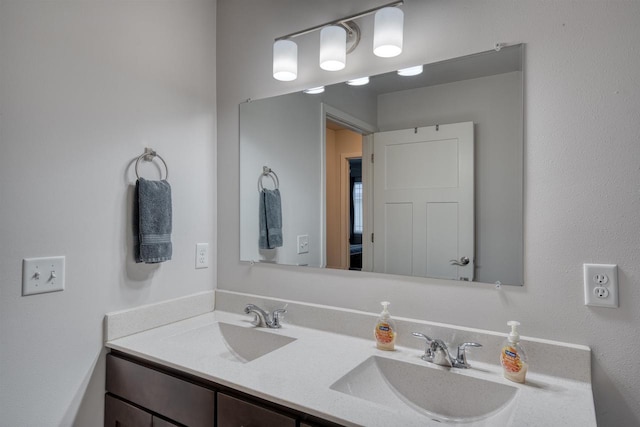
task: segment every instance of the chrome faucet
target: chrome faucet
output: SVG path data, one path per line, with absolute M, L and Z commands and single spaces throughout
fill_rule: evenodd
M 264 310 L 257 306 L 253 304 L 248 304 L 243 311 L 247 314 L 253 313 L 255 317 L 254 318 L 254 323 L 256 326 L 276 329 L 281 327 L 281 322 L 280 324 L 282 314 L 286 313 L 286 309 L 280 309 L 274 310 L 271 315 Z
M 467 361 L 466 354 L 466 347 L 482 347 L 482 345 L 474 342 L 466 342 L 458 346 L 456 355 L 454 358 L 450 353 L 446 344 L 441 339 L 432 339 L 424 334 L 422 333 L 414 332 L 411 334 L 415 337 L 425 339 L 426 341 L 425 353 L 421 357 L 422 360 L 442 366 L 460 368 L 469 368 L 470 366 Z

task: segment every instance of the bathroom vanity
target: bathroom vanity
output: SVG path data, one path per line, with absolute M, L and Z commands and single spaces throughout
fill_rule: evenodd
M 378 351 L 371 336 L 376 314 L 266 298 L 217 290 L 215 310 L 179 320 L 179 315 L 169 323 L 149 329 L 156 321 L 149 319 L 161 313 L 176 312 L 171 301 L 152 307 L 107 315 L 107 371 L 105 405 L 105 426 L 130 425 L 139 426 L 289 426 L 293 427 L 368 426 L 425 426 L 447 424 L 472 426 L 529 425 L 596 426 L 590 378 L 590 352 L 587 347 L 522 337 L 532 362 L 525 385 L 503 379 L 497 356 L 504 334 L 401 318 L 396 318 L 398 332 L 397 351 Z M 423 342 L 410 336 L 414 330 L 445 340 L 452 348 L 460 342 L 473 341 L 482 343 L 483 347 L 468 352 L 469 369 L 447 368 L 422 361 Z M 256 328 L 242 310 L 250 302 L 271 311 L 288 304 L 286 318 L 281 329 Z M 137 324 L 142 331 L 116 331 L 118 325 Z
M 213 426 L 226 427 L 246 425 L 257 425 L 267 427 L 296 427 L 300 421 L 300 426 L 332 427 L 336 424 L 321 420 L 307 414 L 266 401 L 179 370 L 173 369 L 119 352 L 115 351 L 107 355 L 107 372 L 105 404 L 105 427 L 130 426 L 149 426 L 160 427 L 184 425 L 196 427 Z

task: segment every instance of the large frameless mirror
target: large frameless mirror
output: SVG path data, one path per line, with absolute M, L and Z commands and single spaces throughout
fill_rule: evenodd
M 319 93 L 298 92 L 240 104 L 240 249 L 240 260 L 356 270 L 413 276 L 517 285 L 523 285 L 523 44 L 430 64 L 403 73 L 392 72 L 360 80 L 331 85 Z

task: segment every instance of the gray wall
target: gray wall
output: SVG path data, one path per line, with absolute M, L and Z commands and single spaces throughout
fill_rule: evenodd
M 321 94 L 305 94 L 300 92 L 264 99 L 254 100 L 240 104 L 240 211 L 241 217 L 240 238 L 242 242 L 240 249 L 240 259 L 247 261 L 263 260 L 280 264 L 321 266 L 327 263 L 322 256 L 322 240 L 324 232 L 323 199 L 325 190 L 323 175 L 324 157 L 322 103 L 374 125 L 376 121 L 377 101 L 375 96 L 346 85 L 338 87 L 331 87 Z M 263 166 L 268 166 L 276 172 L 279 180 L 282 200 L 283 247 L 262 251 L 258 247 L 258 197 L 257 182 Z M 297 235 L 309 235 L 309 254 L 297 254 Z M 274 188 L 271 179 L 264 177 L 264 188 Z
M 523 241 L 522 178 L 523 172 L 522 149 L 522 72 L 507 73 L 418 89 L 385 94 L 378 97 L 378 127 L 382 131 L 473 121 L 474 125 L 474 134 L 476 249 L 475 256 L 476 260 L 475 281 L 492 283 L 499 281 L 505 284 L 523 284 Z
M 455 0 L 413 1 L 405 3 L 405 48 L 403 54 L 393 59 L 376 58 L 371 52 L 371 19 L 362 20 L 363 42 L 348 58 L 347 69 L 334 73 L 322 71 L 317 66 L 317 35 L 299 37 L 299 80 L 279 83 L 271 77 L 271 44 L 276 37 L 372 7 L 384 2 L 328 0 L 320 2 L 241 0 L 220 0 L 218 6 L 218 174 L 226 183 L 218 189 L 221 202 L 218 215 L 219 250 L 218 288 L 377 312 L 380 300 L 391 299 L 394 314 L 506 332 L 506 321 L 513 318 L 523 321 L 522 334 L 589 345 L 593 350 L 593 382 L 598 421 L 602 425 L 640 425 L 640 359 L 636 358 L 640 313 L 640 248 L 640 203 L 637 186 L 640 179 L 639 125 L 640 91 L 637 81 L 640 58 L 636 51 L 640 43 L 640 3 L 627 1 L 581 1 L 557 0 L 541 3 L 536 0 Z M 493 286 L 286 266 L 252 266 L 239 262 L 238 104 L 248 98 L 261 98 L 422 63 L 434 62 L 490 49 L 497 42 L 526 43 L 525 80 L 525 286 L 495 290 Z M 586 262 L 618 263 L 621 301 L 619 310 L 583 306 L 582 264 Z M 243 33 L 236 28 L 252 28 Z
M 42 426 L 103 426 L 104 382 L 103 317 L 104 313 L 212 289 L 216 279 L 216 172 L 215 44 L 216 0 L 94 1 L 12 1 L 0 0 L 0 425 L 21 427 Z M 173 193 L 173 260 L 157 265 L 138 265 L 132 259 L 131 198 L 135 174 L 131 163 L 149 145 L 168 162 Z M 24 257 L 66 255 L 66 291 L 21 298 L 21 262 Z M 211 242 L 211 268 L 194 270 L 196 242 Z M 157 179 L 156 169 L 147 164 L 140 171 L 146 178 Z
M 241 104 L 240 109 L 243 119 L 241 125 L 241 162 L 240 175 L 242 179 L 241 188 L 241 260 L 268 260 L 283 264 L 321 266 L 322 211 L 320 194 L 322 194 L 322 172 L 321 163 L 323 152 L 321 142 L 321 104 L 313 97 L 301 93 L 293 95 Z M 257 185 L 263 166 L 270 166 L 278 176 L 281 194 L 283 246 L 275 249 L 258 250 L 258 209 L 259 195 Z M 297 254 L 297 235 L 309 235 L 309 254 Z M 273 189 L 274 185 L 270 178 L 264 176 L 262 180 L 264 188 Z

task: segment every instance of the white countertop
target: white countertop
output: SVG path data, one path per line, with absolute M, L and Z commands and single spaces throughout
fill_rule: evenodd
M 252 328 L 249 316 L 215 310 L 205 314 L 108 341 L 107 347 L 179 370 L 300 411 L 347 426 L 416 426 L 443 425 L 412 410 L 398 411 L 330 389 L 331 385 L 362 362 L 374 355 L 421 365 L 429 369 L 447 369 L 422 361 L 419 349 L 397 346 L 393 352 L 377 350 L 373 339 L 365 339 L 284 323 L 281 329 L 260 329 L 266 333 L 282 335 L 297 339 L 292 343 L 247 363 L 243 363 L 231 357 L 220 335 L 215 333 L 217 321 Z M 477 362 L 470 356 L 471 369 L 450 369 L 452 375 L 465 375 L 517 387 L 518 392 L 513 404 L 512 424 L 520 426 L 596 426 L 591 385 L 588 381 L 563 378 L 529 371 L 526 384 L 516 384 L 503 378 L 501 368 L 496 364 Z M 434 393 L 433 385 L 425 384 L 425 393 Z

